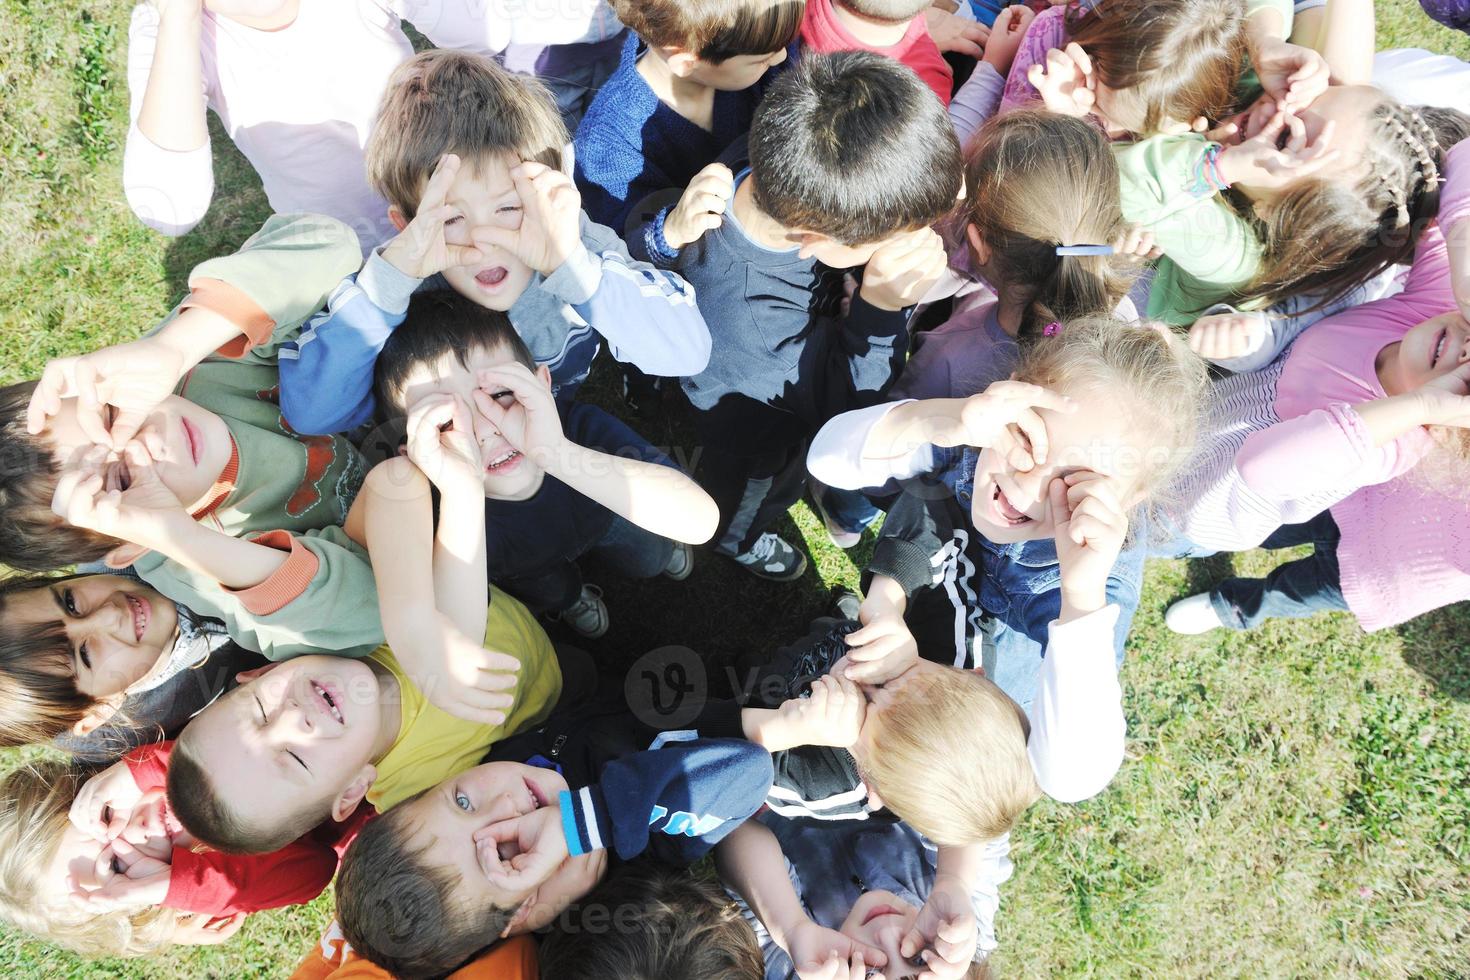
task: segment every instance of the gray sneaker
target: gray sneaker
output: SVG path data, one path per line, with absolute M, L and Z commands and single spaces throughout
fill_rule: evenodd
M 758 576 L 775 581 L 790 581 L 801 577 L 807 568 L 807 559 L 790 544 L 773 532 L 765 532 L 747 552 L 734 556 L 734 560 Z
M 674 542 L 674 547 L 670 559 L 661 574 L 672 581 L 682 581 L 688 578 L 692 572 L 693 564 L 693 554 L 691 545 L 681 542 Z
M 558 618 L 581 636 L 588 639 L 596 639 L 602 637 L 609 629 L 609 614 L 603 599 L 603 592 L 600 587 L 590 584 L 584 584 L 578 599 L 573 605 L 561 613 Z

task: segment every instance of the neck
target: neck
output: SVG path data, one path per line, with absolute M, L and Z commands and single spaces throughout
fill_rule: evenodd
M 749 237 L 764 247 L 775 250 L 793 250 L 793 243 L 787 239 L 787 229 L 760 209 L 754 198 L 754 180 L 749 174 L 737 189 L 732 205 L 734 216 Z
M 650 50 L 637 63 L 636 70 L 661 102 L 668 106 L 685 118 L 698 118 L 705 115 L 714 98 L 714 89 L 696 81 L 676 75 L 670 67 L 666 59 L 658 52 Z
M 1405 386 L 1400 383 L 1398 374 L 1399 354 L 1401 346 L 1401 342 L 1394 342 L 1381 349 L 1375 359 L 1375 373 L 1386 394 L 1390 397 L 1405 392 Z
M 279 9 L 272 14 L 261 16 L 230 16 L 226 18 L 248 28 L 264 32 L 272 32 L 282 30 L 291 26 L 299 15 L 301 0 L 284 0 Z
M 848 9 L 835 0 L 830 0 L 835 19 L 858 41 L 872 47 L 889 47 L 902 41 L 908 30 L 908 22 L 895 23 L 880 21 L 864 16 Z
M 396 676 L 376 661 L 367 660 L 377 680 L 379 688 L 377 702 L 379 717 L 378 734 L 372 749 L 372 760 L 375 764 L 384 758 L 400 736 L 403 723 L 402 712 L 402 691 Z

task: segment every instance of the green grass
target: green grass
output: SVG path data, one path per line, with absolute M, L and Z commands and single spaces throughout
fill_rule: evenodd
M 1161 625 L 1166 603 L 1228 574 L 1227 561 L 1151 565 L 1125 669 L 1130 759 L 1109 791 L 1081 806 L 1037 805 L 1017 835 L 1016 876 L 1005 889 L 997 964 L 1002 975 L 1470 977 L 1470 608 L 1450 608 L 1394 631 L 1364 637 L 1347 615 L 1272 625 L 1248 636 L 1175 639 Z M 127 126 L 124 66 L 128 3 L 117 0 L 0 0 L 0 358 L 6 382 L 36 375 L 47 358 L 135 337 L 177 301 L 193 263 L 237 247 L 267 213 L 257 179 L 215 127 L 216 198 L 200 228 L 176 242 L 157 237 L 134 220 L 121 194 L 121 149 Z M 786 529 L 809 545 L 814 570 L 793 586 L 769 585 L 707 556 L 682 592 L 607 581 L 615 627 L 598 649 L 611 677 L 646 649 L 675 642 L 718 655 L 758 654 L 795 635 L 826 606 L 829 585 L 854 584 L 872 541 L 846 555 L 827 545 L 820 525 L 802 504 Z M 161 960 L 90 963 L 10 932 L 0 931 L 0 975 L 8 977 L 223 977 L 283 975 L 314 942 L 330 917 L 330 894 L 307 907 L 258 915 L 225 948 L 177 952 Z M 1470 58 L 1470 41 L 1427 22 L 1411 0 L 1379 3 L 1379 47 L 1417 46 Z M 656 445 L 678 445 L 684 432 L 672 417 L 642 427 Z M 1259 573 L 1269 558 L 1237 555 L 1234 567 Z M 0 752 L 0 769 L 8 769 L 32 752 Z

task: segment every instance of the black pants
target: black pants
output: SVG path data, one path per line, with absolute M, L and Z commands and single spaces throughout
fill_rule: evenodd
M 805 486 L 807 444 L 803 442 L 755 456 L 736 455 L 719 449 L 706 449 L 701 460 L 700 482 L 719 507 L 721 523 L 715 538 L 717 552 L 728 555 L 743 554 L 801 498 Z
M 1323 611 L 1348 609 L 1342 593 L 1337 551 L 1341 534 L 1329 511 L 1324 511 L 1307 523 L 1282 526 L 1262 543 L 1264 549 L 1280 549 L 1310 544 L 1315 547 L 1312 555 L 1279 565 L 1263 579 L 1231 577 L 1209 593 L 1215 610 L 1225 627 L 1247 631 L 1270 618 L 1296 618 L 1309 617 Z

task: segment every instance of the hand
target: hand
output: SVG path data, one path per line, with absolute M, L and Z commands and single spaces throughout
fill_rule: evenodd
M 919 658 L 917 644 L 903 617 L 902 611 L 890 602 L 879 600 L 871 593 L 859 609 L 859 619 L 863 627 L 846 635 L 846 641 L 850 649 L 845 660 L 849 662 L 843 675 L 849 680 L 867 684 L 880 685 L 901 675 Z
M 425 279 L 451 267 L 473 265 L 483 261 L 484 255 L 478 247 L 450 243 L 446 234 L 447 223 L 462 217 L 457 209 L 446 205 L 446 197 L 461 167 L 461 160 L 457 155 L 448 154 L 441 158 L 432 173 L 419 200 L 415 218 L 383 249 L 382 258 L 411 278 Z
M 859 294 L 869 304 L 879 309 L 895 312 L 917 304 L 945 271 L 948 260 L 941 237 L 931 229 L 924 228 L 889 239 L 874 252 L 866 265 Z
M 856 941 L 841 932 L 822 927 L 808 917 L 786 933 L 786 951 L 800 980 L 862 980 L 869 975 L 869 968 L 886 966 L 888 958 L 881 950 Z
M 201 914 L 179 913 L 178 924 L 170 939 L 174 945 L 202 946 L 221 945 L 237 933 L 246 920 L 246 913 L 238 912 L 227 916 L 209 916 Z
M 101 851 L 97 863 L 108 865 L 102 885 L 95 889 L 73 888 L 71 894 L 72 904 L 94 915 L 117 911 L 135 911 L 159 906 L 166 900 L 171 880 L 171 863 L 141 854 L 121 836 Z M 123 870 L 120 874 L 112 871 L 114 861 L 122 865 Z
M 783 729 L 788 733 L 790 745 L 819 745 L 849 748 L 857 742 L 866 715 L 867 701 L 855 683 L 839 675 L 840 662 L 832 672 L 819 678 L 813 683 L 807 696 L 789 699 L 780 706 L 778 713 Z
M 929 32 L 941 52 L 955 52 L 979 59 L 985 54 L 984 46 L 992 33 L 991 29 L 977 22 L 931 5 L 924 11 Z
M 528 456 L 537 456 L 538 465 L 546 465 L 565 440 L 560 417 L 553 395 L 542 379 L 519 363 L 512 363 L 480 371 L 477 377 L 478 390 L 472 393 L 477 407 L 512 447 Z
M 1190 329 L 1188 336 L 1188 347 L 1202 357 L 1216 361 L 1242 357 L 1259 350 L 1265 341 L 1267 330 L 1266 315 L 1249 313 L 1228 313 L 1205 316 L 1198 319 Z
M 1417 391 L 1422 406 L 1422 415 L 1427 425 L 1438 425 L 1470 429 L 1470 362 L 1466 362 L 1451 372 L 1440 376 L 1428 382 Z
M 423 649 L 401 652 L 399 658 L 405 672 L 431 703 L 452 716 L 477 724 L 496 726 L 503 724 L 514 702 L 514 694 L 518 683 L 519 659 L 509 654 L 486 649 L 477 641 L 466 636 L 440 617 L 435 635 L 426 642 Z
M 1273 38 L 1260 41 L 1252 53 L 1252 61 L 1264 90 L 1286 110 L 1294 111 L 1305 108 L 1328 88 L 1330 77 L 1330 68 L 1323 56 L 1315 50 Z
M 444 495 L 459 494 L 470 497 L 483 496 L 483 465 L 470 418 L 470 409 L 459 396 L 446 393 L 435 393 L 420 400 L 409 414 L 407 452 L 409 458 Z
M 571 179 L 561 172 L 532 161 L 524 161 L 510 172 L 523 209 L 520 225 L 515 230 L 486 225 L 472 230 L 476 245 L 497 247 L 517 257 L 535 271 L 550 277 L 577 249 L 582 248 L 580 195 Z
M 1128 533 L 1128 517 L 1117 495 L 1114 478 L 1102 476 L 1092 471 L 1080 470 L 1052 481 L 1049 488 L 1051 513 L 1055 530 L 1055 544 L 1060 568 L 1063 622 L 1097 611 L 1106 605 L 1106 583 Z
M 1115 254 L 1126 261 L 1140 263 L 1158 259 L 1165 253 L 1157 244 L 1152 232 L 1140 226 L 1130 226 L 1113 244 Z
M 720 163 L 714 163 L 707 166 L 696 175 L 685 190 L 678 203 L 665 220 L 663 237 L 673 249 L 680 250 L 701 238 L 706 232 L 720 227 L 725 213 L 734 194 L 734 176 L 728 167 Z
M 1046 462 L 1049 451 L 1049 436 L 1039 411 L 1044 409 L 1064 414 L 1075 413 L 1077 406 L 1071 399 L 1050 390 L 1024 382 L 1004 381 L 992 384 L 983 392 L 964 400 L 960 415 L 959 441 L 936 441 L 936 445 L 959 445 L 990 448 L 1000 454 L 1017 470 L 1025 473 Z
M 1080 46 L 1074 42 L 1068 44 L 1065 50 L 1052 49 L 1048 51 L 1045 62 L 1032 65 L 1028 70 L 1028 81 L 1039 91 L 1047 110 L 1081 119 L 1092 113 L 1096 102 L 1094 78 L 1090 58 Z
M 126 542 L 154 549 L 166 538 L 171 520 L 192 520 L 177 497 L 162 482 L 146 449 L 136 440 L 126 444 L 122 459 L 110 459 L 111 455 L 105 447 L 95 447 L 63 467 L 52 499 L 52 511 L 73 526 L 87 529 Z
M 940 875 L 908 933 L 900 943 L 900 953 L 908 959 L 922 958 L 927 968 L 919 975 L 919 980 L 958 980 L 968 971 L 974 956 L 978 939 L 977 926 L 970 897 L 956 877 Z
M 118 837 L 128 825 L 134 810 L 143 799 L 143 795 L 125 762 L 119 761 L 88 780 L 77 794 L 69 811 L 69 819 L 73 826 L 96 841 L 108 842 Z
M 1010 71 L 1017 53 L 1025 35 L 1036 15 L 1032 9 L 1024 5 L 1011 5 L 998 14 L 985 45 L 983 61 L 992 65 L 1001 77 L 1005 78 Z
M 493 886 L 517 895 L 534 887 L 551 875 L 569 856 L 568 845 L 563 831 L 560 806 L 546 806 L 522 815 L 481 828 L 473 833 L 479 866 L 487 881 Z
M 151 413 L 173 392 L 186 370 L 183 355 L 165 342 L 153 337 L 107 348 L 84 356 L 55 359 L 47 364 L 27 409 L 27 432 L 41 434 L 49 417 L 59 414 L 63 398 L 77 397 L 77 421 L 84 434 L 95 443 L 119 450 L 132 439 Z
M 1308 144 L 1305 125 L 1299 118 L 1284 110 L 1279 110 L 1256 134 L 1234 146 L 1225 147 L 1220 153 L 1218 163 L 1221 174 L 1229 184 L 1244 190 L 1268 190 L 1284 188 L 1293 182 L 1317 172 L 1341 154 L 1331 146 L 1336 128 L 1335 121 L 1329 121 L 1312 142 Z M 1279 143 L 1284 132 L 1286 136 L 1285 145 Z

